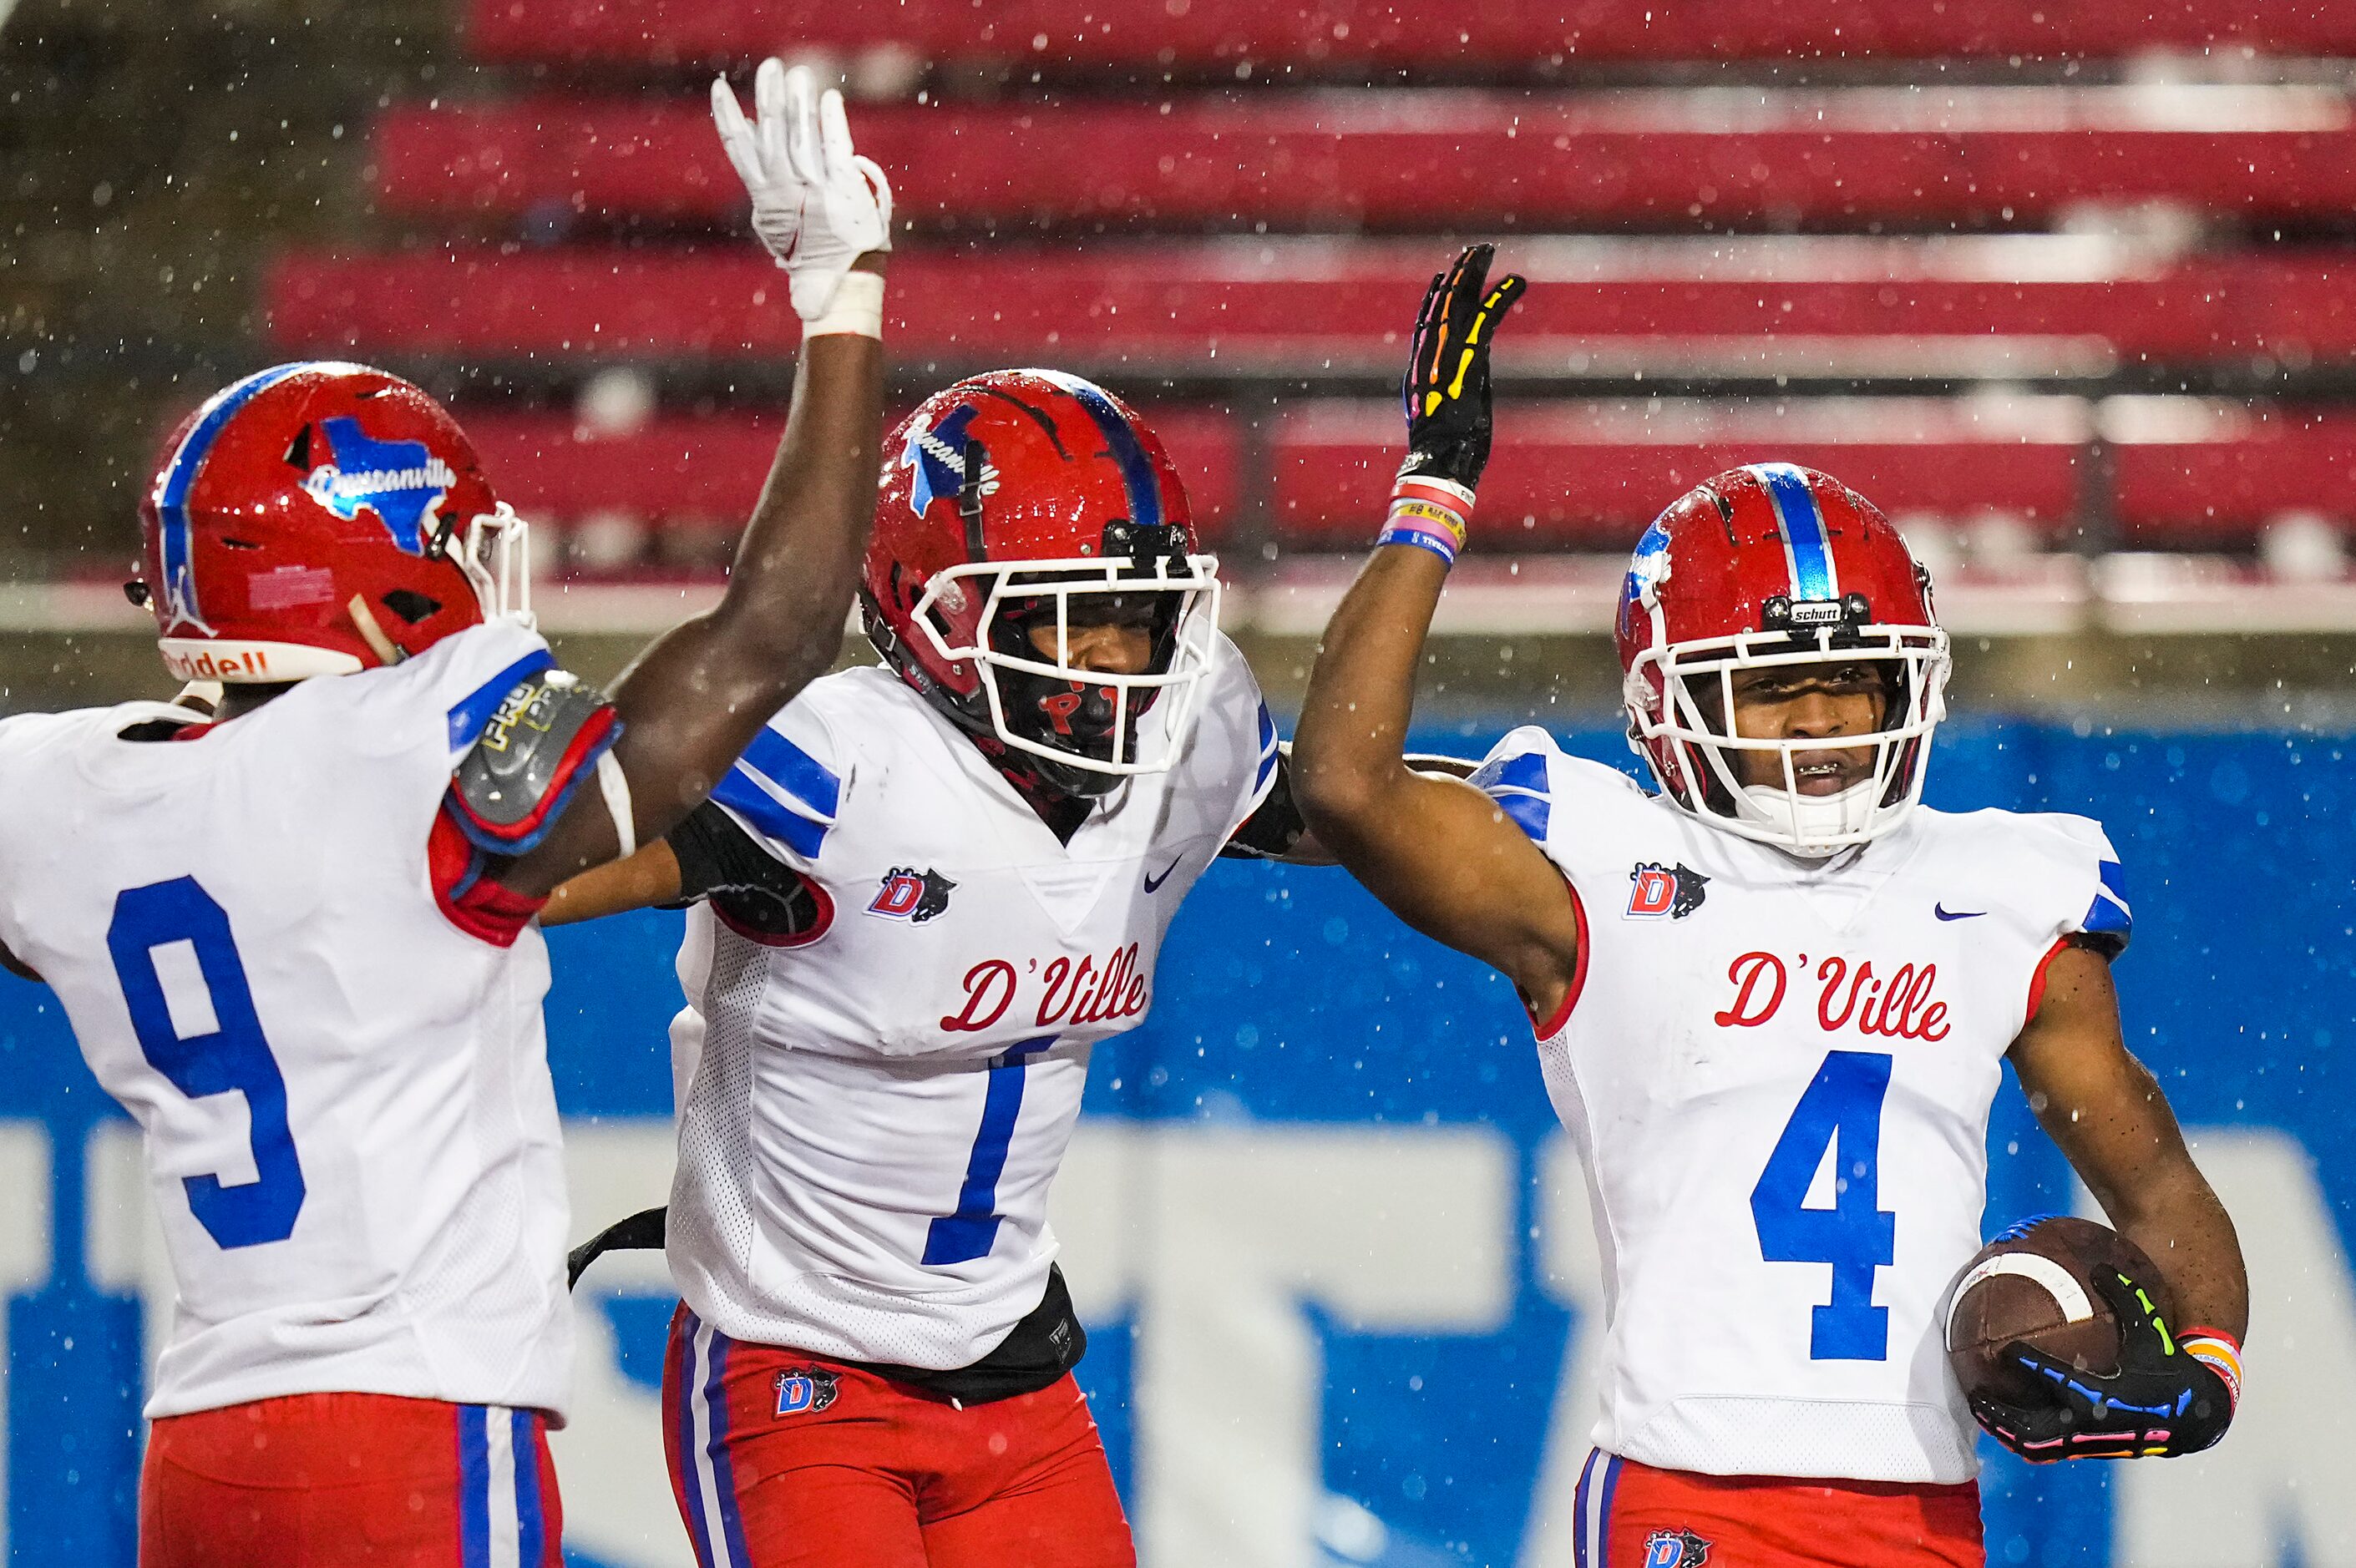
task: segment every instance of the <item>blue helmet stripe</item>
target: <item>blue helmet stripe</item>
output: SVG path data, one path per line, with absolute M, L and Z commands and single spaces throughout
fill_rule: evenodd
M 1073 396 L 1091 416 L 1105 437 L 1111 455 L 1121 473 L 1130 506 L 1130 521 L 1140 527 L 1161 527 L 1163 523 L 1158 479 L 1151 462 L 1127 419 L 1101 389 L 1087 380 L 1063 372 L 1042 372 Z
M 1766 488 L 1775 507 L 1791 560 L 1791 594 L 1795 602 L 1825 601 L 1838 598 L 1836 573 L 1827 530 L 1816 501 L 1801 470 L 1791 464 L 1761 464 L 1749 466 Z
M 160 530 L 159 555 L 164 582 L 158 585 L 167 613 L 174 620 L 200 621 L 192 568 L 192 530 L 187 510 L 187 498 L 210 447 L 231 417 L 254 396 L 274 383 L 309 367 L 309 361 L 274 367 L 249 376 L 215 395 L 168 464 L 160 485 L 156 508 Z

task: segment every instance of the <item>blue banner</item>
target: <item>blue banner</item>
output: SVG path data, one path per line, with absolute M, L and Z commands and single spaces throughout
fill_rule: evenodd
M 1596 1268 L 1581 1189 L 1539 1080 L 1526 1018 L 1498 976 L 1408 932 L 1340 872 L 1222 861 L 1178 917 L 1148 1023 L 1097 1051 L 1082 1132 L 1055 1197 L 1068 1275 L 1091 1332 L 1087 1383 L 1151 1568 L 1221 1563 L 1569 1564 L 1567 1490 L 1583 1456 Z M 2081 811 L 2106 824 L 2134 893 L 2136 944 L 2116 966 L 2129 1044 L 2158 1075 L 2240 1226 L 2254 1275 L 2248 1399 L 2233 1436 L 2213 1454 L 2182 1461 L 2030 1470 L 2003 1458 L 1984 1481 L 1992 1564 L 2356 1563 L 2356 1338 L 2346 1220 L 2356 1193 L 2356 1093 L 2339 1081 L 2338 1046 L 2355 1043 L 2356 804 L 2339 738 L 2269 733 L 2147 733 L 2014 723 L 1949 724 L 1930 780 L 1933 805 Z M 6 1290 L 6 1522 L 14 1562 L 97 1568 L 133 1563 L 144 1342 L 169 1307 L 139 1216 L 124 1123 L 91 1082 L 46 989 L 0 977 L 0 1178 L 15 1196 L 0 1220 L 0 1287 Z M 576 1232 L 662 1196 L 678 915 L 650 913 L 554 933 L 549 1040 L 575 1168 Z M 644 1260 L 592 1275 L 580 1411 L 559 1442 L 572 1560 L 617 1568 L 689 1562 L 650 1422 L 668 1298 Z M 1992 1122 L 1989 1231 L 2023 1213 L 2084 1205 L 2011 1086 Z M 1615 731 L 1570 736 L 1581 753 L 1632 765 Z M 1419 736 L 1429 750 L 1476 751 L 1499 729 Z

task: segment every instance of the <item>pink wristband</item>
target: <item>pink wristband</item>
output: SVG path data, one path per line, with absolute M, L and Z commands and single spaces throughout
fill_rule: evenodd
M 1473 497 L 1472 491 L 1449 481 L 1412 475 L 1398 480 L 1384 526 L 1377 536 L 1376 544 L 1408 544 L 1429 549 L 1451 565 L 1467 539 Z

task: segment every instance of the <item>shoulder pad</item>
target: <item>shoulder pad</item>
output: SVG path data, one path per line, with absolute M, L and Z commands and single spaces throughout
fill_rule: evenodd
M 574 792 L 621 733 L 622 726 L 605 695 L 566 672 L 552 668 L 531 672 L 512 686 L 455 766 L 448 798 L 459 827 L 475 845 L 494 855 L 511 856 L 526 853 L 544 837 Z

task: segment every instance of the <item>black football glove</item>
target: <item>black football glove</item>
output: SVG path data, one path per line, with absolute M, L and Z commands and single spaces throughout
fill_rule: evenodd
M 2147 1293 L 2126 1276 L 2105 1269 L 2092 1283 L 2114 1310 L 2122 1338 L 2121 1370 L 2108 1376 L 2079 1371 L 2016 1340 L 2002 1354 L 2049 1392 L 2050 1403 L 2019 1405 L 1984 1392 L 1972 1396 L 1970 1408 L 1982 1428 L 2031 1464 L 2066 1459 L 2173 1456 L 2204 1450 L 2221 1439 L 2232 1416 L 2232 1401 L 2223 1378 L 2179 1348 Z
M 1466 247 L 1449 272 L 1434 277 L 1420 307 L 1413 338 L 1410 363 L 1401 387 L 1410 448 L 1399 472 L 1400 477 L 1437 477 L 1471 489 L 1476 488 L 1488 459 L 1492 435 L 1490 352 L 1496 325 L 1526 289 L 1525 279 L 1509 273 L 1492 288 L 1485 282 L 1495 247 L 1483 243 Z

